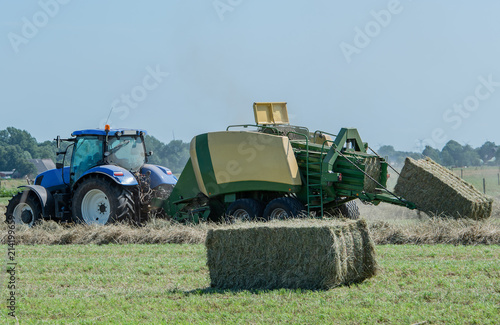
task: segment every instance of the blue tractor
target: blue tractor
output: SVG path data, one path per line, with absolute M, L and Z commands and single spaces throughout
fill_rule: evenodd
M 123 129 L 111 129 L 107 124 L 105 129 L 90 129 L 72 132 L 72 138 L 62 139 L 58 136 L 56 140 L 58 148 L 61 148 L 61 142 L 66 142 L 67 146 L 57 155 L 63 155 L 63 162 L 56 164 L 56 168 L 39 174 L 32 185 L 24 186 L 24 190 L 9 201 L 6 214 L 7 218 L 11 218 L 18 224 L 24 224 L 31 227 L 41 220 L 46 219 L 87 224 L 99 224 L 103 225 L 121 222 L 143 223 L 153 214 L 162 214 L 161 202 L 168 197 L 177 180 L 169 169 L 161 166 L 147 164 L 148 158 L 153 153 L 146 151 L 144 138 L 146 134 L 145 130 Z

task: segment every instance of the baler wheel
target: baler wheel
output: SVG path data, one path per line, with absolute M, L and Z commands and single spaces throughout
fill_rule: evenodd
M 356 220 L 360 218 L 360 214 L 359 209 L 355 201 L 350 201 L 345 203 L 338 208 L 341 215 L 346 218 L 353 220 Z
M 207 219 L 212 222 L 224 222 L 225 212 L 225 208 L 223 204 L 223 203 L 218 200 L 214 199 L 210 199 L 208 203 L 209 208 L 210 212 Z
M 226 222 L 233 223 L 238 220 L 243 221 L 252 221 L 257 220 L 262 217 L 262 204 L 258 200 L 254 199 L 239 199 L 230 204 L 226 212 Z
M 296 199 L 289 197 L 283 197 L 272 200 L 266 207 L 264 211 L 264 218 L 267 220 L 286 219 L 303 216 L 307 214 L 306 210 L 302 203 Z
M 30 193 L 30 191 L 24 191 L 14 196 L 9 202 L 6 211 L 6 216 L 8 221 L 8 218 L 13 218 L 14 223 L 17 224 L 27 225 L 28 227 L 32 227 L 39 223 L 42 218 L 42 210 L 40 201 L 34 193 Z

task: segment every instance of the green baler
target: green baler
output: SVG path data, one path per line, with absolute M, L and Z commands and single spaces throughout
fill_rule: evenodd
M 169 198 L 162 204 L 165 212 L 176 220 L 196 222 L 206 219 L 217 221 L 231 218 L 251 220 L 281 218 L 313 213 L 320 218 L 327 212 L 334 215 L 340 213 L 350 218 L 357 218 L 359 213 L 353 200 L 357 199 L 375 204 L 386 202 L 414 209 L 414 204 L 395 195 L 386 188 L 388 176 L 388 163 L 380 155 L 367 153 L 368 145 L 362 141 L 356 129 L 343 127 L 337 135 L 321 131 L 310 132 L 306 127 L 289 126 L 285 103 L 254 103 L 256 125 L 238 125 L 228 127 L 226 131 L 201 134 L 192 139 L 190 150 L 190 158 Z

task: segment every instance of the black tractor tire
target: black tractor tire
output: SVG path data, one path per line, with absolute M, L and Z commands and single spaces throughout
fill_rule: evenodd
M 43 219 L 41 203 L 36 194 L 28 190 L 17 194 L 9 201 L 6 211 L 6 222 L 9 223 L 12 221 L 16 224 L 25 225 L 29 227 L 35 226 Z
M 236 221 L 252 221 L 261 220 L 263 213 L 263 205 L 258 200 L 254 199 L 238 199 L 230 204 L 226 212 L 226 222 L 230 223 L 234 223 Z
M 267 220 L 280 220 L 294 218 L 298 218 L 306 216 L 307 212 L 304 206 L 301 202 L 294 198 L 288 197 L 283 197 L 272 200 L 265 208 L 263 217 Z
M 93 176 L 83 181 L 74 192 L 72 208 L 73 221 L 77 223 L 104 225 L 122 222 L 136 223 L 136 200 L 134 196 L 132 188 L 118 185 L 101 177 Z
M 360 218 L 360 214 L 359 209 L 355 201 L 349 201 L 338 207 L 338 214 L 342 217 L 353 220 L 357 220 Z

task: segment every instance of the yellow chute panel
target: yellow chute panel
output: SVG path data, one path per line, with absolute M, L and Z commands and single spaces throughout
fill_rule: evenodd
M 285 137 L 253 132 L 225 131 L 227 132 L 216 132 L 208 134 L 208 142 L 214 173 L 218 184 L 247 181 L 262 181 L 293 185 L 301 185 L 301 181 L 296 160 L 288 138 Z

